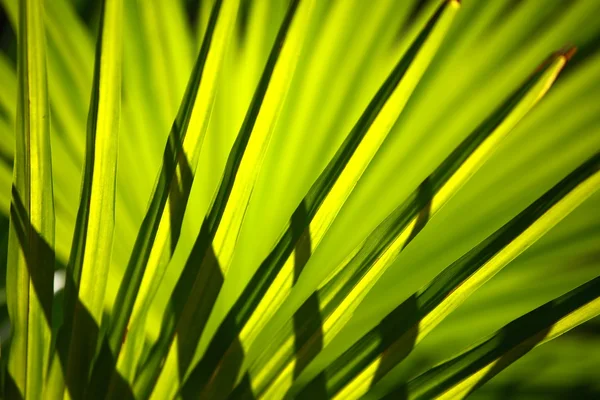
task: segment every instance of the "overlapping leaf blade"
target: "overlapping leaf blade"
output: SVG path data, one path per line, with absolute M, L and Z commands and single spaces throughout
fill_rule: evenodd
M 176 388 L 172 379 L 179 363 L 180 374 L 185 372 L 185 367 L 192 355 L 199 337 L 203 330 L 228 268 L 230 259 L 256 179 L 260 171 L 273 129 L 276 124 L 294 72 L 298 56 L 302 48 L 314 5 L 314 0 L 294 0 L 290 4 L 245 118 L 229 156 L 221 183 L 186 264 L 175 288 L 170 307 L 164 321 L 161 337 L 152 350 L 142 374 L 135 387 L 146 391 L 154 385 L 152 375 L 158 373 L 157 367 L 168 350 L 168 354 L 155 389 L 152 395 L 160 398 L 171 395 Z M 178 338 L 174 342 L 175 332 Z
M 258 362 L 259 379 L 271 381 L 271 392 L 281 391 L 280 382 L 288 380 L 292 370 L 297 370 L 296 363 L 306 364 L 310 354 L 316 354 L 320 347 L 326 347 L 349 320 L 364 297 L 391 263 L 447 201 L 454 195 L 495 149 L 500 142 L 547 91 L 566 61 L 566 55 L 553 57 L 534 74 L 460 145 L 448 157 L 403 204 L 398 207 L 334 272 L 333 276 L 315 294 L 318 304 L 318 311 L 310 315 L 303 314 L 306 304 L 296 314 L 306 325 L 311 318 L 318 329 L 306 332 L 302 344 L 290 334 L 283 342 L 275 341 L 273 348 L 264 352 L 263 361 Z M 265 365 L 269 365 L 278 374 L 269 378 Z M 274 356 L 281 360 L 277 363 L 265 361 Z
M 228 379 L 231 374 L 228 364 L 239 364 L 238 358 L 241 349 L 234 350 L 241 345 L 245 350 L 251 345 L 255 336 L 282 303 L 291 289 L 292 280 L 298 275 L 307 259 L 312 247 L 317 246 L 337 214 L 399 115 L 442 40 L 457 8 L 456 2 L 449 2 L 439 7 L 413 45 L 399 62 L 330 163 L 295 212 L 291 224 L 271 253 L 261 265 L 245 291 L 220 327 L 202 360 L 188 379 L 188 387 L 200 387 L 199 383 L 206 382 L 213 371 L 217 379 Z M 223 370 L 214 370 L 219 363 Z M 219 382 L 212 379 L 213 385 L 217 387 Z M 225 355 L 231 359 L 220 360 Z M 301 251 L 304 255 L 294 254 Z M 302 265 L 295 265 L 300 261 Z
M 143 341 L 146 315 L 151 297 L 151 293 L 146 292 L 146 297 L 139 296 L 139 290 L 145 273 L 149 273 L 150 279 L 160 280 L 179 237 L 183 216 L 189 196 L 196 165 L 208 124 L 216 90 L 216 77 L 231 34 L 237 4 L 237 0 L 224 0 L 217 3 L 214 9 L 210 31 L 200 52 L 178 115 L 172 127 L 164 153 L 164 162 L 157 179 L 157 183 L 151 198 L 149 207 L 143 221 L 115 302 L 115 312 L 107 327 L 107 342 L 103 343 L 100 355 L 94 366 L 92 381 L 96 397 L 102 397 L 106 391 L 116 391 L 124 389 L 124 385 L 116 385 L 121 378 L 116 365 L 134 307 L 138 303 L 140 317 L 136 319 L 130 340 Z
M 596 155 L 566 177 L 530 206 L 481 243 L 439 274 L 428 286 L 409 298 L 388 315 L 379 325 L 364 336 L 323 372 L 328 380 L 327 392 L 340 398 L 360 396 L 407 356 L 414 346 L 469 296 L 506 265 L 547 232 L 600 187 L 600 155 Z M 305 390 L 310 391 L 313 386 L 309 384 Z
M 410 394 L 408 398 L 423 399 L 435 397 L 441 399 L 451 399 L 464 398 L 535 347 L 547 342 L 563 334 L 600 314 L 600 276 L 556 299 L 551 301 L 508 324 L 484 342 L 408 382 L 405 388 L 396 389 Z M 398 392 L 391 392 L 389 399 L 395 398 Z

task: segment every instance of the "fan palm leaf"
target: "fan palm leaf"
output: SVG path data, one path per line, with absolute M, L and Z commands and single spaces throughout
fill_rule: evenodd
M 597 339 L 577 340 L 581 332 L 594 332 L 598 314 L 599 174 L 600 27 L 593 18 L 600 10 L 595 2 L 496 2 L 445 0 L 426 1 L 236 0 L 178 1 L 156 0 L 1 0 L 0 67 L 0 208 L 6 273 L 4 309 L 10 325 L 10 335 L 2 337 L 5 397 L 10 398 L 150 398 L 452 398 L 502 395 L 507 388 L 533 395 L 549 390 L 594 394 L 587 372 L 600 364 L 600 354 L 591 357 L 590 366 L 578 367 L 567 356 L 595 346 Z M 555 357 L 569 378 L 524 382 L 544 357 Z

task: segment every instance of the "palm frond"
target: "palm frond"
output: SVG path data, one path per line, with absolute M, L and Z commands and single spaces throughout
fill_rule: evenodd
M 141 398 L 325 398 L 536 397 L 553 390 L 574 397 L 597 394 L 590 372 L 599 366 L 600 354 L 594 353 L 598 270 L 599 107 L 598 4 L 591 2 L 525 2 L 352 0 L 204 0 L 0 0 L 0 268 L 7 276 L 0 283 L 0 342 L 9 355 L 0 362 L 0 383 L 7 398 Z M 582 354 L 590 354 L 585 363 L 574 362 Z

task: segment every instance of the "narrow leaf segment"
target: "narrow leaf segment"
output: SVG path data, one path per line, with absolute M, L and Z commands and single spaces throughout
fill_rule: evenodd
M 104 304 L 104 296 L 110 266 L 114 232 L 117 154 L 121 107 L 122 35 L 123 25 L 122 2 L 118 0 L 105 0 L 102 9 L 101 28 L 97 44 L 94 78 L 88 120 L 85 161 L 80 202 L 67 272 L 64 302 L 64 321 L 58 332 L 57 351 L 53 356 L 51 372 L 46 396 L 58 396 L 63 389 L 73 398 L 82 398 L 86 388 L 91 364 L 96 352 Z
M 41 399 L 44 377 L 50 352 L 51 332 L 52 288 L 54 264 L 54 205 L 50 137 L 50 120 L 48 100 L 46 61 L 46 49 L 42 0 L 28 0 L 19 2 L 19 12 L 17 56 L 17 89 L 16 149 L 14 159 L 12 199 L 11 204 L 7 278 L 6 282 L 8 311 L 12 326 L 12 337 L 7 370 L 6 397 L 13 398 Z

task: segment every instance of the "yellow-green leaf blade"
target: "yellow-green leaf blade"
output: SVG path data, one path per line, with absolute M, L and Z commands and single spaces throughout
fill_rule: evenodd
M 41 0 L 20 1 L 17 59 L 18 78 L 16 134 L 16 147 L 14 165 L 14 180 L 12 193 L 9 254 L 7 277 L 7 301 L 12 327 L 12 337 L 8 363 L 8 379 L 5 395 L 10 398 L 40 399 L 43 391 L 43 381 L 50 350 L 50 331 L 52 300 L 52 278 L 54 267 L 54 213 L 48 96 L 47 91 L 46 48 L 43 19 L 43 8 Z
M 58 352 L 68 395 L 74 398 L 81 398 L 84 394 L 92 359 L 95 355 L 104 304 L 104 297 L 111 260 L 114 231 L 118 137 L 120 128 L 123 12 L 121 0 L 104 0 L 102 12 L 101 27 L 96 50 L 96 62 L 88 122 L 85 160 L 81 196 L 68 268 L 65 292 L 65 320 L 58 337 Z M 60 372 L 52 370 L 58 374 L 52 376 L 55 391 L 61 386 Z

